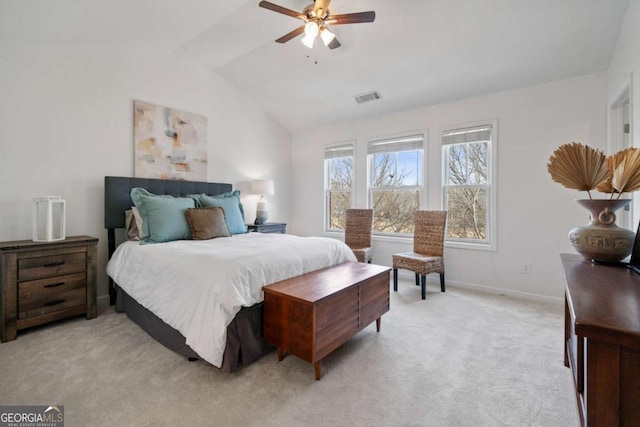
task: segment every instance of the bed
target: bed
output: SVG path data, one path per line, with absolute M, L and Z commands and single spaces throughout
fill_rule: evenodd
M 125 227 L 125 213 L 134 203 L 130 196 L 132 188 L 143 188 L 158 196 L 166 195 L 178 198 L 195 194 L 223 197 L 232 191 L 231 184 L 180 181 L 121 177 L 105 177 L 105 226 L 108 231 L 109 260 L 107 270 L 110 280 L 110 296 L 118 311 L 122 311 L 155 339 L 170 349 L 186 357 L 203 359 L 225 372 L 232 372 L 256 360 L 272 349 L 265 342 L 262 335 L 262 286 L 345 261 L 355 261 L 355 257 L 345 244 L 334 239 L 315 237 L 299 237 L 281 234 L 246 233 L 207 240 L 175 240 L 164 243 L 142 245 L 138 242 L 124 241 L 116 247 L 116 229 Z

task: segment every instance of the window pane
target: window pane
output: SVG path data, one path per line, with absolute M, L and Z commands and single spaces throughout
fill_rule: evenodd
M 396 157 L 395 153 L 385 153 L 381 154 L 373 154 L 373 187 L 379 188 L 380 187 L 388 187 L 395 186 L 397 181 L 396 172 Z
M 329 164 L 329 171 L 328 176 L 329 182 L 328 189 L 351 189 L 352 185 L 353 159 L 352 157 L 345 157 L 343 158 L 339 158 L 327 160 Z
M 484 188 L 477 187 L 473 188 L 447 188 L 447 238 L 453 238 L 483 240 L 487 240 L 487 214 L 486 210 L 487 200 L 486 190 Z
M 485 141 L 480 143 L 472 143 L 468 144 L 469 162 L 469 167 L 468 184 L 485 184 L 489 181 L 487 180 L 488 162 L 487 163 L 488 156 L 488 145 Z
M 448 156 L 447 185 L 462 185 L 467 183 L 467 155 L 466 144 L 456 144 L 447 146 Z
M 328 229 L 344 229 L 346 221 L 346 211 L 351 205 L 351 192 L 347 191 L 328 191 L 328 209 L 329 213 L 328 224 Z
M 474 143 L 454 144 L 447 146 L 447 157 L 448 161 L 447 178 L 447 185 L 487 184 L 488 161 L 488 144 L 485 142 L 478 143 Z
M 420 173 L 422 169 L 421 167 L 422 161 L 422 151 L 405 151 L 397 153 L 397 160 L 399 180 L 398 185 L 405 186 L 416 186 L 420 185 L 421 179 Z
M 373 230 L 379 232 L 412 234 L 414 229 L 414 217 L 415 211 L 419 209 L 420 194 L 420 190 L 415 189 L 407 190 L 399 190 L 372 190 L 372 202 L 374 213 L 374 219 Z
M 372 188 L 381 188 L 409 186 L 417 186 L 421 185 L 422 177 L 422 151 L 405 151 L 379 154 L 373 154 L 373 165 Z

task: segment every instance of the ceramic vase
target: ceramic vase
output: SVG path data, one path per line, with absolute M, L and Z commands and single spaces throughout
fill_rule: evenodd
M 591 220 L 589 224 L 572 228 L 569 233 L 570 244 L 582 256 L 593 261 L 610 262 L 620 261 L 631 254 L 636 233 L 630 230 L 616 225 L 616 211 L 630 203 L 630 199 L 609 200 L 605 199 L 584 199 L 576 201 L 589 211 Z

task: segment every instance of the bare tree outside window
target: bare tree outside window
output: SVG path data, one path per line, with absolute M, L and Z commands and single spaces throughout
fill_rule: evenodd
M 414 230 L 414 213 L 420 207 L 422 172 L 422 150 L 412 150 L 414 151 L 391 152 L 375 154 L 370 155 L 371 172 L 370 195 L 370 201 L 374 212 L 373 231 L 383 233 L 412 234 Z
M 487 189 L 489 168 L 488 161 L 488 141 L 475 142 L 446 145 L 446 167 L 445 204 L 448 211 L 447 223 L 447 237 L 454 239 L 487 240 Z
M 327 180 L 326 186 L 327 208 L 327 228 L 331 230 L 340 230 L 345 228 L 346 215 L 346 211 L 351 205 L 351 193 L 353 181 L 353 157 L 339 157 L 325 160 Z

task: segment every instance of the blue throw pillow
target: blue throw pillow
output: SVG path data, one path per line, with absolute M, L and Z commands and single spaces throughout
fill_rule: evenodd
M 247 228 L 244 222 L 244 214 L 242 206 L 240 202 L 240 192 L 237 190 L 215 196 L 210 196 L 203 194 L 197 195 L 197 199 L 200 206 L 205 207 L 221 207 L 224 211 L 226 224 L 231 234 L 243 234 L 247 232 Z
M 188 222 L 185 215 L 186 209 L 195 207 L 195 201 L 189 197 L 175 197 L 167 195 L 156 195 L 142 188 L 132 188 L 130 195 L 142 218 L 142 233 L 141 244 L 169 242 L 167 241 L 191 239 L 191 234 Z

